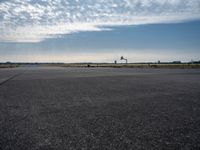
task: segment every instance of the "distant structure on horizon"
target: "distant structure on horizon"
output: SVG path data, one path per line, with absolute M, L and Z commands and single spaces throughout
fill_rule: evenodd
M 128 60 L 122 56 L 121 57 L 120 59 L 123 60 L 125 60 L 127 64 L 128 62 Z

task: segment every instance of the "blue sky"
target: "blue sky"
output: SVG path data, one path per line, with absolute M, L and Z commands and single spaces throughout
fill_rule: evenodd
M 0 62 L 8 61 L 19 62 L 108 62 L 119 61 L 120 56 L 123 55 L 129 59 L 129 62 L 155 61 L 159 60 L 164 61 L 182 60 L 180 61 L 200 60 L 200 0 L 192 0 L 188 1 L 184 0 L 0 0 Z

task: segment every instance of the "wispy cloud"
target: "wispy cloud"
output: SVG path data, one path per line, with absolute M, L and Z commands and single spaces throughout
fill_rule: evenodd
M 196 19 L 200 19 L 200 0 L 126 0 L 0 0 L 0 41 L 15 42 L 39 42 L 49 38 L 58 37 L 63 34 L 68 34 L 81 31 L 95 31 L 108 30 L 108 28 L 102 28 L 102 26 L 125 25 L 136 25 L 154 23 L 170 23 L 179 22 Z

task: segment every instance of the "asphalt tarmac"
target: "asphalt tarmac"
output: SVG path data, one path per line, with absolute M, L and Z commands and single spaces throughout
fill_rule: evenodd
M 200 69 L 144 69 L 122 68 L 72 68 L 50 67 L 23 67 L 8 69 L 0 69 L 0 150 L 87 150 L 91 149 L 106 150 L 112 149 L 117 150 L 133 149 L 134 150 L 193 150 L 200 149 Z

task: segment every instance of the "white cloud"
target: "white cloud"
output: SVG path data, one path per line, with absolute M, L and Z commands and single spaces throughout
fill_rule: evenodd
M 0 1 L 0 41 L 21 42 L 39 42 L 48 38 L 58 37 L 61 34 L 67 34 L 80 31 L 97 31 L 106 29 L 99 26 L 107 25 L 111 26 L 116 25 L 136 25 L 154 23 L 170 23 L 179 22 L 196 19 L 200 19 L 200 0 L 126 0 L 8 0 Z

